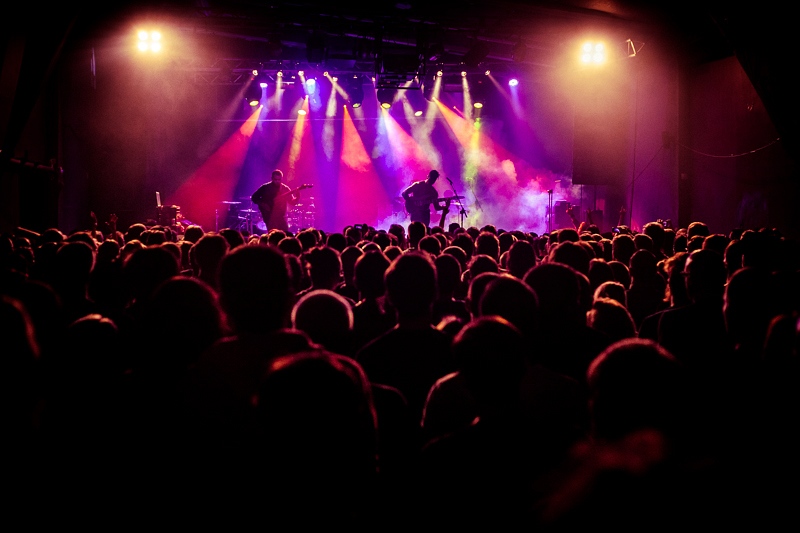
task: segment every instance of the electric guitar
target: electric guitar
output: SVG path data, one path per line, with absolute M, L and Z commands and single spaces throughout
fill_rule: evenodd
M 271 212 L 275 203 L 284 198 L 291 196 L 300 191 L 314 187 L 310 184 L 304 184 L 296 188 L 276 195 L 271 202 L 262 202 L 256 204 L 261 212 L 262 218 L 265 221 L 269 220 Z

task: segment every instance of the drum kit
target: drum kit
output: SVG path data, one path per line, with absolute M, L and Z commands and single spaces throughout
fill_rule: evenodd
M 315 214 L 314 196 L 306 197 L 306 202 L 302 203 L 298 203 L 290 207 L 287 211 L 287 221 L 291 232 L 296 233 L 301 230 L 307 228 L 315 227 L 316 223 Z
M 216 218 L 216 231 L 225 228 L 231 228 L 250 233 L 258 232 L 263 233 L 267 231 L 266 225 L 262 218 L 260 211 L 252 204 L 249 197 L 245 197 L 238 201 L 224 201 L 219 203 L 220 207 L 215 210 Z M 287 220 L 290 231 L 295 232 L 315 225 L 315 214 L 314 197 L 308 197 L 306 203 L 299 203 L 287 209 Z M 243 209 L 239 207 L 245 202 L 250 203 L 250 208 Z
M 260 214 L 258 210 L 253 208 L 245 209 L 240 209 L 241 201 L 223 201 L 215 211 L 216 219 L 216 231 L 225 228 L 230 228 L 251 233 L 255 221 L 256 215 L 260 220 Z

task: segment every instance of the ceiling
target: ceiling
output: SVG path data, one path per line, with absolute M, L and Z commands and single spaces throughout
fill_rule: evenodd
M 565 47 L 587 31 L 601 32 L 624 49 L 629 38 L 638 49 L 652 39 L 667 39 L 681 46 L 688 59 L 697 60 L 731 53 L 708 14 L 696 7 L 691 10 L 660 2 L 626 1 L 540 0 L 385 1 L 253 0 L 197 0 L 181 2 L 119 2 L 87 18 L 95 23 L 98 16 L 115 17 L 125 14 L 148 15 L 202 42 L 206 54 L 195 48 L 189 66 L 207 83 L 238 83 L 241 75 L 260 65 L 264 70 L 317 67 L 367 75 L 390 81 L 435 68 L 475 70 L 525 70 L 533 75 L 552 71 Z

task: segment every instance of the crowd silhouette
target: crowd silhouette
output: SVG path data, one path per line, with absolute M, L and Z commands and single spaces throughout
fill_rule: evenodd
M 185 523 L 221 519 L 227 524 L 292 529 L 339 525 L 352 529 L 439 528 L 568 530 L 573 528 L 785 527 L 794 522 L 799 449 L 800 246 L 773 228 L 736 229 L 716 235 L 701 221 L 674 230 L 659 222 L 603 233 L 595 226 L 565 227 L 541 235 L 520 229 L 427 226 L 418 222 L 384 228 L 349 226 L 331 234 L 315 228 L 254 234 L 228 228 L 216 231 L 135 223 L 125 230 L 13 231 L 0 236 L 0 332 L 6 366 L 2 374 L 7 451 L 4 468 L 13 509 L 44 514 L 68 509 L 71 516 L 94 516 L 99 505 L 134 516 L 163 515 Z

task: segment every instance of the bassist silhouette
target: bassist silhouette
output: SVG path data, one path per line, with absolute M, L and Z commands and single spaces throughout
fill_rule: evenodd
M 275 169 L 271 175 L 271 181 L 260 186 L 251 196 L 251 201 L 258 207 L 267 230 L 279 229 L 289 233 L 289 227 L 286 215 L 289 205 L 294 205 L 299 201 L 298 191 L 312 187 L 306 184 L 294 189 L 282 182 L 283 174 L 281 170 Z

